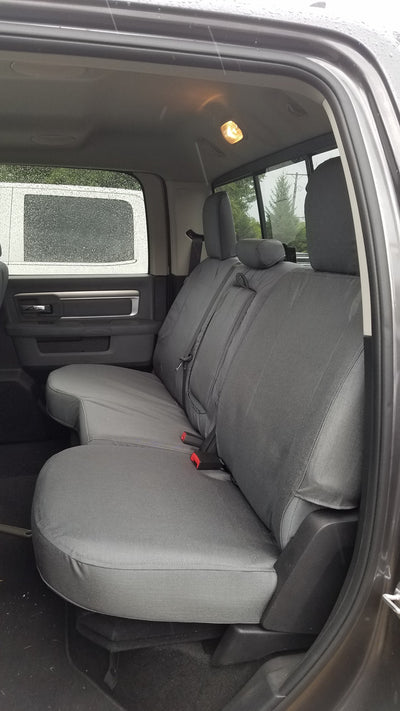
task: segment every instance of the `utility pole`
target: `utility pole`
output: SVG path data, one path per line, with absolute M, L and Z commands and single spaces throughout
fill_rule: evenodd
M 298 186 L 298 180 L 299 176 L 308 177 L 307 173 L 296 172 L 294 173 L 286 173 L 287 176 L 294 177 L 292 205 L 293 212 L 295 213 L 295 209 L 296 201 Z
M 292 208 L 294 214 L 295 211 L 295 207 L 297 191 L 298 177 L 298 172 L 295 173 L 295 177 L 293 191 Z

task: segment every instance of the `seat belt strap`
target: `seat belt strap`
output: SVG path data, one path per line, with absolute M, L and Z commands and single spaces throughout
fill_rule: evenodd
M 198 337 L 208 325 L 223 299 L 225 294 L 225 287 L 238 265 L 234 264 L 227 272 L 220 286 L 215 299 L 203 315 L 201 320 L 189 346 L 187 353 L 179 358 L 179 362 L 176 368 L 176 371 L 183 369 L 182 378 L 182 386 L 181 395 L 182 403 L 185 404 L 186 389 L 187 371 L 188 367 L 195 355 L 195 348 Z
M 204 240 L 204 235 L 199 234 L 190 229 L 185 233 L 191 240 L 191 245 L 189 263 L 189 275 L 200 262 L 201 258 L 202 248 Z

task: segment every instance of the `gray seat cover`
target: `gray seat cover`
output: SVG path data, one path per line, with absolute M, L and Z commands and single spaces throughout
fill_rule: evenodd
M 316 507 L 347 508 L 357 506 L 360 483 L 363 398 L 363 368 L 359 278 L 354 273 L 352 222 L 340 235 L 340 273 L 325 273 L 323 242 L 333 236 L 343 223 L 341 213 L 336 224 L 333 217 L 311 241 L 312 258 L 320 271 L 296 268 L 281 277 L 249 326 L 223 383 L 216 427 L 218 450 L 234 476 L 237 487 L 220 472 L 196 472 L 183 453 L 148 447 L 115 447 L 100 444 L 73 448 L 51 458 L 39 476 L 33 504 L 33 539 L 39 571 L 49 586 L 74 603 L 92 610 L 118 616 L 157 620 L 240 623 L 257 623 L 276 586 L 275 560 L 308 512 Z M 324 210 L 331 194 L 344 211 L 350 209 L 340 163 L 334 160 L 320 166 L 309 181 L 312 209 Z M 305 217 L 309 220 L 309 200 Z M 321 198 L 314 201 L 314 190 Z
M 229 623 L 233 622 L 254 623 L 260 620 L 266 602 L 276 587 L 275 563 L 278 551 L 269 534 L 237 488 L 229 481 L 215 479 L 194 470 L 185 454 L 149 448 L 94 445 L 72 448 L 53 457 L 41 471 L 34 498 L 32 520 L 36 558 L 40 573 L 49 586 L 65 598 L 84 608 L 107 614 L 140 619 Z
M 229 370 L 221 395 L 217 417 L 217 438 L 218 450 L 247 499 L 283 547 L 310 510 L 310 505 L 343 509 L 355 507 L 358 502 L 361 468 L 361 459 L 363 370 L 361 300 L 358 277 L 307 272 L 299 268 L 279 281 L 269 299 L 268 309 L 261 310 L 248 331 L 246 340 L 239 349 Z
M 170 449 L 188 451 L 180 436 L 184 430 L 198 430 L 203 437 L 214 427 L 221 380 L 228 367 L 237 344 L 234 337 L 242 322 L 250 321 L 276 281 L 295 265 L 283 263 L 284 253 L 282 245 L 271 239 L 260 244 L 260 240 L 244 240 L 237 248 L 255 267 L 251 269 L 242 264 L 236 268 L 236 279 L 227 283 L 204 322 L 192 351 L 193 356 L 188 373 L 185 406 L 187 416 L 156 375 L 107 366 L 68 366 L 55 373 L 57 377 L 48 379 L 48 402 L 55 396 L 52 412 L 54 417 L 59 406 L 63 407 L 59 419 L 67 417 L 79 433 L 80 442 L 111 441 L 116 444 L 146 444 Z M 79 396 L 71 396 L 72 387 Z
M 155 374 L 104 365 L 71 365 L 56 371 L 57 377 L 48 379 L 47 390 L 48 403 L 53 402 L 52 411 L 53 417 L 63 422 L 66 421 L 78 431 L 81 443 L 105 440 L 115 443 L 147 444 L 188 451 L 180 439 L 180 434 L 190 426 L 183 410 L 168 392 Z M 75 394 L 70 394 L 74 388 Z
M 315 507 L 347 509 L 357 506 L 360 487 L 362 446 L 364 377 L 361 296 L 355 253 L 354 227 L 342 168 L 339 159 L 331 159 L 317 168 L 309 181 L 305 206 L 306 223 L 311 232 L 309 247 L 310 261 L 319 271 L 296 269 L 278 281 L 268 301 L 268 308 L 260 310 L 233 360 L 222 391 L 217 418 L 217 438 L 218 450 L 247 499 L 281 545 L 285 546 L 306 515 Z M 336 272 L 331 273 L 332 261 Z
M 235 280 L 224 290 L 217 308 L 213 312 L 209 320 L 200 331 L 193 351 L 194 356 L 188 368 L 186 387 L 185 409 L 193 428 L 206 437 L 215 426 L 220 393 L 226 373 L 237 349 L 246 332 L 259 309 L 263 306 L 270 292 L 281 277 L 294 269 L 296 265 L 284 262 L 285 254 L 282 244 L 274 240 L 245 239 L 238 242 L 237 253 L 241 262 L 247 265 L 248 269 L 238 269 Z
M 203 214 L 205 245 L 209 256 L 197 266 L 186 280 L 169 311 L 160 330 L 154 356 L 154 373 L 177 402 L 182 403 L 182 369 L 177 369 L 179 358 L 186 355 L 205 314 L 211 306 L 218 292 L 230 276 L 238 262 L 234 255 L 236 250 L 236 240 L 229 200 L 226 193 L 218 193 L 206 199 Z M 113 396 L 114 380 L 126 377 L 128 383 L 132 383 L 134 378 L 129 379 L 128 369 L 121 369 L 118 376 L 114 366 L 107 366 L 94 370 L 91 365 L 75 365 L 55 370 L 49 376 L 46 390 L 47 410 L 53 418 L 69 427 L 78 428 L 77 416 L 80 410 L 80 399 L 93 399 L 93 395 L 99 403 L 116 402 Z M 141 379 L 148 383 L 148 379 L 139 371 L 135 377 L 138 384 Z M 133 396 L 132 387 L 128 384 L 128 391 Z M 111 368 L 114 368 L 114 374 L 108 374 Z

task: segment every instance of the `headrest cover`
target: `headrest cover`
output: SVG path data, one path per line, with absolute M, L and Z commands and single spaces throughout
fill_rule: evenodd
M 235 256 L 236 252 L 236 236 L 231 207 L 228 195 L 224 192 L 218 192 L 208 197 L 205 202 L 203 210 L 203 221 L 204 241 L 208 257 L 223 260 Z
M 354 226 L 349 197 L 342 165 L 339 158 L 332 158 L 319 165 L 310 177 L 307 187 L 307 193 L 305 201 L 305 216 L 308 250 L 311 266 L 318 271 L 340 273 L 354 275 L 359 274 L 358 262 Z
M 270 239 L 244 239 L 237 242 L 237 255 L 240 261 L 247 266 L 254 269 L 265 269 L 271 267 L 285 259 L 285 252 L 282 243 L 276 240 Z

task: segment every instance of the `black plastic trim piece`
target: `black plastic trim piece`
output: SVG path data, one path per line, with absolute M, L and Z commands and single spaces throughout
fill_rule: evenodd
M 212 658 L 212 666 L 224 666 L 242 663 L 289 651 L 299 651 L 308 649 L 315 639 L 313 634 L 299 634 L 266 630 L 258 625 L 237 624 L 228 627 L 217 647 Z
M 353 551 L 359 516 L 354 511 L 346 512 L 319 510 L 309 514 L 279 557 L 275 567 L 278 578 L 276 590 L 266 609 L 261 621 L 263 628 L 281 632 L 303 634 L 318 634 L 325 623 L 336 601 L 348 570 Z
M 77 615 L 76 628 L 81 635 L 110 652 L 114 653 L 137 649 L 141 649 L 160 645 L 173 644 L 193 641 L 214 639 L 219 638 L 225 629 L 225 625 L 209 624 L 180 623 L 133 620 L 92 613 L 83 612 Z
M 257 200 L 257 204 L 258 210 L 261 229 L 262 238 L 265 239 L 267 238 L 267 227 L 265 213 L 264 204 L 261 189 L 259 178 L 259 175 L 253 175 L 253 181 Z
M 294 162 L 301 160 L 306 160 L 308 156 L 336 148 L 335 140 L 332 133 L 326 133 L 312 139 L 296 144 L 284 149 L 264 156 L 256 160 L 241 166 L 218 177 L 213 183 L 213 188 L 219 187 L 227 183 L 232 182 L 251 175 L 258 175 L 264 172 L 268 168 L 279 165 L 287 161 Z

